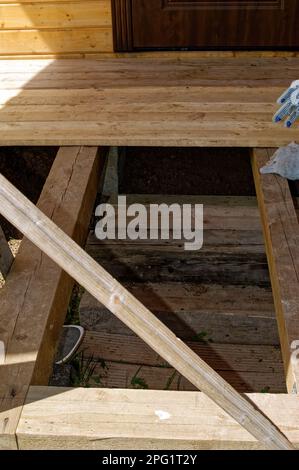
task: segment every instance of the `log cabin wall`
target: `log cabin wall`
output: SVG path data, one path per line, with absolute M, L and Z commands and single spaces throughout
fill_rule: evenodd
M 0 0 L 0 57 L 6 56 L 10 57 L 32 55 L 41 56 L 50 55 L 61 56 L 88 55 L 94 53 L 113 53 L 111 0 L 41 0 L 37 1 L 23 0 Z

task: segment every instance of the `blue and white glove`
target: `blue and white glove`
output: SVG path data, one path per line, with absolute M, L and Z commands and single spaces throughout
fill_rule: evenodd
M 290 128 L 299 116 L 299 80 L 295 80 L 291 85 L 279 98 L 276 102 L 282 105 L 278 111 L 275 114 L 273 118 L 273 122 L 277 123 L 285 119 L 285 126 Z

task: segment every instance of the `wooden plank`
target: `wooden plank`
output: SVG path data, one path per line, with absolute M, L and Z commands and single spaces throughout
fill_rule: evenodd
M 119 388 L 128 388 L 160 390 L 193 391 L 197 390 L 197 388 L 173 368 L 131 364 L 124 361 L 120 362 L 104 361 L 100 360 L 98 364 L 92 363 L 96 367 L 89 382 L 89 386 L 97 386 L 110 389 Z M 285 393 L 286 389 L 283 371 L 283 366 L 280 372 L 266 371 L 250 371 L 218 370 L 217 373 L 240 393 L 257 392 Z M 104 371 L 101 364 L 106 366 Z M 72 377 L 75 379 L 75 373 Z M 85 360 L 83 364 L 87 364 Z
M 6 238 L 1 227 L 0 225 L 0 272 L 3 276 L 5 279 L 10 269 L 14 259 L 14 257 L 7 242 Z
M 289 441 L 265 415 L 260 412 L 250 403 L 240 395 L 224 380 L 166 327 L 147 309 L 91 258 L 72 240 L 0 174 L 0 201 L 1 213 L 25 233 L 35 245 L 44 251 L 59 265 L 87 290 L 107 307 L 153 349 L 179 372 L 236 420 L 263 445 L 270 449 L 281 449 L 290 450 L 294 448 Z
M 222 58 L 204 59 L 129 59 L 51 61 L 26 61 L 4 61 L 0 66 L 0 119 L 1 145 L 58 145 L 157 146 L 236 146 L 247 147 L 276 145 L 280 146 L 297 139 L 298 129 L 297 123 L 291 130 L 272 123 L 272 116 L 276 108 L 276 99 L 299 71 L 299 61 L 297 57 L 254 59 L 230 58 L 223 64 Z M 59 33 L 57 39 L 43 38 L 39 51 L 52 47 L 57 52 L 75 52 L 82 48 L 82 36 L 84 29 L 69 32 L 76 35 L 59 43 Z M 96 28 L 90 28 L 83 39 L 87 52 L 96 49 L 101 42 L 100 38 L 93 40 Z M 16 37 L 19 33 L 6 31 L 2 34 L 14 34 L 13 39 L 24 49 L 26 41 Z M 53 31 L 44 30 L 38 33 L 56 35 Z M 35 48 L 34 39 L 30 36 L 30 43 Z M 35 32 L 24 31 L 30 35 Z
M 6 30 L 1 32 L 0 54 L 26 54 L 55 53 L 66 53 L 81 52 L 81 53 L 93 51 L 112 52 L 113 48 L 112 42 L 112 31 L 110 27 L 99 27 L 97 28 L 85 28 L 65 30 L 54 29 L 50 30 Z
M 0 336 L 5 352 L 5 364 L 0 366 L 0 448 L 13 447 L 15 442 L 15 431 L 20 414 L 30 383 L 46 384 L 52 369 L 52 363 L 57 341 L 65 316 L 74 281 L 61 269 L 29 241 L 24 239 L 5 286 L 1 291 Z M 90 217 L 97 191 L 99 170 L 104 158 L 97 159 L 97 148 L 61 148 L 58 153 L 39 200 L 38 206 L 80 244 L 85 242 Z
M 251 126 L 247 123 L 231 125 L 218 122 L 204 126 L 198 121 L 194 126 L 188 122 L 179 133 L 177 121 L 164 123 L 150 122 L 139 123 L 137 128 L 135 120 L 119 123 L 113 120 L 102 122 L 69 121 L 59 122 L 9 122 L 0 124 L 1 139 L 0 144 L 8 146 L 17 145 L 45 145 L 54 146 L 59 145 L 66 146 L 70 145 L 135 146 L 152 146 L 217 147 L 221 146 L 228 147 L 268 147 L 274 143 L 279 146 L 287 145 L 292 140 L 296 140 L 298 133 L 297 126 L 290 130 L 285 129 L 270 123 L 260 124 L 257 117 L 256 125 Z M 216 136 L 213 128 L 219 128 Z
M 240 285 L 257 285 L 266 287 L 270 286 L 267 261 L 263 246 L 257 245 L 247 246 L 227 245 L 211 245 L 204 247 L 199 251 L 185 251 L 182 242 L 173 243 L 169 241 L 152 244 L 143 243 L 137 244 L 123 244 L 108 241 L 100 244 L 87 246 L 87 251 L 95 260 L 103 265 L 114 276 L 124 281 L 142 282 L 165 282 L 176 281 L 209 283 L 207 282 Z
M 199 57 L 191 59 L 186 54 L 185 59 L 167 58 L 160 58 L 159 54 L 155 53 L 152 58 L 148 58 L 147 53 L 136 54 L 132 53 L 130 54 L 114 54 L 108 62 L 100 60 L 95 62 L 90 70 L 101 69 L 106 69 L 108 64 L 111 71 L 119 69 L 126 72 L 123 78 L 128 79 L 130 72 L 131 76 L 135 67 L 141 74 L 141 78 L 149 77 L 152 71 L 154 81 L 158 80 L 158 73 L 154 68 L 155 64 L 161 72 L 164 81 L 167 73 L 171 70 L 175 72 L 174 76 L 169 78 L 180 81 L 189 79 L 191 85 L 195 86 L 194 79 L 209 78 L 208 72 L 210 68 L 214 73 L 219 65 L 223 71 L 223 77 L 215 76 L 211 77 L 212 83 L 216 84 L 220 80 L 232 78 L 240 81 L 240 77 L 245 78 L 258 81 L 262 80 L 261 84 L 255 83 L 256 87 L 266 86 L 266 79 L 270 80 L 269 85 L 273 86 L 275 82 L 274 77 L 270 75 L 277 69 L 279 78 L 284 78 L 281 69 L 283 66 L 288 74 L 298 71 L 298 62 L 299 56 L 292 58 L 285 57 L 281 58 L 249 59 L 251 58 L 232 58 L 224 60 L 222 58 L 208 59 Z M 4 59 L 8 68 L 17 67 L 18 63 L 12 64 L 10 60 Z M 32 67 L 38 66 L 38 61 L 34 65 L 29 63 L 24 65 L 25 72 Z M 56 60 L 55 65 L 59 67 L 65 68 L 67 64 L 65 60 L 58 65 Z M 69 70 L 74 64 L 75 60 L 68 64 Z M 240 68 L 244 68 L 240 72 L 240 76 L 235 75 Z M 83 65 L 83 71 L 87 69 L 87 64 Z M 232 86 L 231 82 L 226 84 L 228 87 Z M 99 58 L 103 57 L 99 54 Z M 37 59 L 44 61 L 38 57 Z
M 154 352 L 141 340 L 137 337 L 123 334 L 110 334 L 99 332 L 87 331 L 82 347 L 83 357 L 86 361 L 91 356 L 95 365 L 98 360 L 93 376 L 100 379 L 99 387 L 118 388 L 134 388 L 134 377 L 142 378 L 140 388 L 167 390 L 197 390 L 194 386 L 187 381 Z M 239 392 L 259 392 L 266 390 L 271 393 L 286 393 L 285 378 L 280 349 L 274 346 L 248 345 L 237 344 L 233 345 L 227 344 L 219 344 L 208 341 L 208 335 L 206 340 L 188 341 L 187 345 L 213 368 Z M 95 387 L 92 377 L 90 383 Z
M 237 204 L 232 205 L 220 197 L 215 197 L 213 202 L 210 205 L 209 197 L 197 197 L 189 198 L 189 196 L 177 196 L 170 198 L 166 195 L 159 195 L 159 201 L 156 197 L 151 203 L 151 197 L 146 195 L 143 199 L 142 195 L 134 201 L 133 196 L 129 194 L 129 197 L 124 196 L 118 201 L 110 203 L 113 207 L 116 218 L 116 229 L 125 229 L 124 220 L 119 221 L 119 213 L 126 214 L 125 220 L 129 223 L 135 216 L 128 216 L 127 211 L 128 205 L 136 202 L 144 205 L 147 214 L 146 225 L 159 230 L 161 225 L 155 217 L 151 217 L 151 205 L 159 206 L 162 204 L 170 204 L 176 201 L 176 204 L 192 204 L 191 211 L 191 220 L 192 226 L 194 226 L 195 212 L 195 204 L 203 204 L 203 228 L 205 232 L 214 230 L 227 231 L 237 231 L 238 234 L 244 231 L 253 231 L 261 234 L 262 230 L 258 208 L 255 204 L 251 206 L 247 204 L 243 206 L 241 202 Z M 169 223 L 169 228 L 171 232 L 180 217 L 180 213 L 174 213 Z M 90 243 L 97 244 L 96 238 L 89 237 Z M 259 244 L 263 244 L 262 236 Z M 210 243 L 204 243 L 209 245 Z
M 43 89 L 34 88 L 36 81 L 30 78 L 26 79 L 28 87 L 21 89 L 8 88 L 10 82 L 18 82 L 12 72 L 12 80 L 8 81 L 9 73 L 0 74 L 1 85 L 0 104 L 10 104 L 12 112 L 16 110 L 15 106 L 23 104 L 25 110 L 36 105 L 48 106 L 55 110 L 54 106 L 61 107 L 66 105 L 73 106 L 91 105 L 95 109 L 101 105 L 109 111 L 116 110 L 121 110 L 121 106 L 127 106 L 129 111 L 136 112 L 149 109 L 158 111 L 169 106 L 169 111 L 174 111 L 181 106 L 185 110 L 206 111 L 211 103 L 220 111 L 229 106 L 232 113 L 239 105 L 241 111 L 247 106 L 252 112 L 257 111 L 261 104 L 266 107 L 273 106 L 273 102 L 278 93 L 283 91 L 281 87 L 265 88 L 265 87 L 249 89 L 242 87 L 227 87 L 225 98 L 222 91 L 211 87 L 191 87 L 186 94 L 182 95 L 180 87 L 169 88 L 153 87 L 130 87 L 125 90 L 114 88 L 112 82 L 109 88 L 100 89 L 87 86 L 85 78 L 75 81 L 81 84 L 79 88 L 73 88 L 61 89 L 62 80 L 48 80 L 48 84 L 47 95 L 45 95 Z M 44 60 L 43 65 L 45 70 L 54 68 L 53 72 L 55 79 L 56 74 L 55 70 L 56 62 Z M 77 77 L 76 71 L 69 71 L 69 83 Z M 79 66 L 83 68 L 85 63 L 91 67 L 94 61 L 86 60 Z M 39 75 L 42 65 L 34 73 Z M 78 94 L 80 94 L 80 105 L 78 103 Z M 24 63 L 24 61 L 17 61 L 17 63 Z M 34 64 L 36 61 L 28 61 Z M 3 65 L 4 70 L 7 65 Z
M 246 59 L 242 60 L 238 58 L 225 60 L 221 59 L 188 59 L 184 60 L 160 59 L 158 58 L 142 60 L 142 56 L 136 59 L 128 60 L 131 55 L 124 59 L 120 58 L 106 62 L 107 61 L 99 61 L 94 64 L 90 70 L 101 69 L 107 71 L 107 65 L 111 72 L 117 73 L 118 68 L 124 73 L 122 78 L 126 81 L 133 78 L 135 69 L 141 74 L 137 78 L 138 82 L 147 78 L 151 78 L 154 85 L 158 83 L 162 85 L 166 85 L 167 76 L 171 82 L 176 82 L 177 84 L 188 83 L 193 86 L 199 86 L 201 81 L 210 80 L 210 86 L 216 85 L 227 79 L 227 86 L 231 87 L 239 81 L 247 80 L 256 82 L 254 87 L 267 86 L 266 80 L 269 80 L 269 86 L 275 86 L 278 80 L 281 84 L 276 86 L 283 86 L 285 80 L 291 77 L 291 73 L 296 73 L 298 70 L 298 58 L 264 59 L 256 60 Z M 221 67 L 222 76 L 214 74 Z M 276 71 L 277 77 L 270 76 Z M 77 73 L 81 70 L 77 68 Z M 173 73 L 169 77 L 169 72 Z M 69 66 L 74 65 L 70 62 Z M 233 79 L 233 83 L 229 82 Z
M 299 292 L 299 228 L 297 216 L 290 192 L 287 180 L 275 175 L 261 175 L 259 170 L 269 159 L 274 152 L 269 149 L 262 150 L 254 149 L 252 156 L 252 166 L 263 226 L 273 293 L 276 310 L 286 377 L 287 386 L 290 393 L 299 393 L 299 361 L 295 354 L 298 346 L 299 332 L 299 316 L 298 312 Z
M 215 369 L 218 370 L 257 372 L 268 372 L 283 373 L 281 352 L 277 347 L 261 345 L 251 345 L 251 346 L 239 344 L 218 344 L 214 342 L 209 342 L 207 337 L 206 343 L 204 339 L 196 341 L 187 341 L 188 346 Z M 92 331 L 87 330 L 83 341 L 82 348 L 87 355 L 113 362 L 124 362 L 132 364 L 152 366 L 157 367 L 170 366 L 137 336 L 131 336 L 123 334 L 110 334 Z
M 195 283 L 174 282 L 164 283 L 155 282 L 149 283 L 134 283 L 127 280 L 125 283 L 128 289 L 143 303 L 150 305 L 152 309 L 158 312 L 164 313 L 171 311 L 177 314 L 179 310 L 184 311 L 191 315 L 196 313 L 201 314 L 211 314 L 216 311 L 225 315 L 239 315 L 245 318 L 251 315 L 256 318 L 263 318 L 270 319 L 275 317 L 272 293 L 270 288 L 263 288 L 256 286 L 240 286 L 230 285 Z M 99 310 L 104 307 L 90 295 L 86 292 L 83 297 L 80 304 L 81 310 Z
M 166 283 L 134 283 L 126 282 L 124 286 L 182 340 L 192 340 L 199 335 L 206 334 L 206 339 L 217 343 L 230 344 L 265 345 L 272 345 L 279 346 L 278 332 L 271 290 L 255 286 L 239 286 L 174 282 Z M 89 294 L 85 292 L 80 304 L 80 321 L 84 328 L 103 333 L 131 335 L 131 331 L 102 305 Z
M 41 2 L 22 4 L 18 2 L 7 4 L 0 2 L 0 18 L 1 30 L 14 29 L 22 30 L 27 29 L 48 29 L 52 28 L 56 29 L 60 28 L 64 30 L 72 28 L 91 27 L 112 26 L 111 4 L 109 0 L 90 0 L 82 2 L 67 1 L 59 3 L 55 2 Z
M 31 387 L 21 418 L 17 432 L 20 449 L 88 449 L 93 450 L 158 449 L 189 449 L 193 450 L 204 449 L 259 449 L 264 447 L 239 425 L 202 393 L 196 392 L 185 392 L 133 390 L 73 389 Z M 299 403 L 296 397 L 289 395 L 251 394 L 246 397 L 267 416 L 272 420 L 297 448 L 299 447 Z
M 47 121 L 64 121 L 69 118 L 70 112 L 74 112 L 73 121 L 93 121 L 97 119 L 97 113 L 100 112 L 100 104 L 93 103 L 84 105 L 56 105 L 50 106 L 44 105 L 39 109 L 34 105 L 24 106 L 20 109 L 16 108 L 12 103 L 8 110 L 2 105 L 0 115 L 1 121 L 13 121 L 18 122 L 24 120 L 29 120 L 37 121 L 38 113 L 40 113 L 41 119 Z M 122 122 L 128 119 L 127 113 L 137 113 L 137 122 L 154 119 L 154 114 L 161 119 L 165 119 L 170 111 L 171 107 L 167 109 L 167 103 L 160 103 L 159 108 L 155 105 L 150 104 L 147 106 L 140 104 L 128 104 L 128 111 L 122 111 L 124 104 L 112 105 L 107 103 L 105 112 L 102 116 L 103 120 L 111 120 L 113 113 L 113 118 Z M 194 119 L 194 113 L 206 113 L 209 107 L 208 103 L 195 105 L 183 103 L 175 106 L 177 109 L 177 121 L 180 122 L 189 119 Z M 234 119 L 233 112 L 234 104 L 227 105 L 219 104 L 214 107 L 219 109 L 219 112 L 209 112 L 203 116 L 203 121 L 221 119 Z M 240 118 L 246 117 L 246 121 L 253 122 L 256 120 L 256 113 L 259 112 L 258 106 L 254 105 L 244 106 L 240 105 L 239 114 Z M 259 113 L 261 121 L 268 121 L 270 113 L 272 116 L 277 109 L 274 104 L 265 103 L 265 114 Z M 262 102 L 259 106 L 263 106 Z
M 146 51 L 141 52 L 119 53 L 99 53 L 99 52 L 83 54 L 60 54 L 59 59 L 79 59 L 86 58 L 99 60 L 116 59 L 148 59 L 159 58 L 176 60 L 180 59 L 193 58 L 197 59 L 220 58 L 227 60 L 232 58 L 255 59 L 259 58 L 264 59 L 282 58 L 286 59 L 299 57 L 297 51 L 192 51 Z M 22 56 L 18 55 L 0 55 L 1 59 L 12 61 L 17 59 L 36 60 L 37 56 L 31 54 L 27 54 Z M 56 59 L 58 55 L 54 54 L 40 54 L 37 59 Z M 28 4 L 33 2 L 28 0 Z
M 233 79 L 232 77 L 210 80 L 208 70 L 205 77 L 198 77 L 192 81 L 181 71 L 182 75 L 177 74 L 177 78 L 173 77 L 170 83 L 167 79 L 167 75 L 166 71 L 160 75 L 153 76 L 150 70 L 145 73 L 140 72 L 139 80 L 134 83 L 134 76 L 132 70 L 124 71 L 120 69 L 118 73 L 116 69 L 110 71 L 103 69 L 102 76 L 98 73 L 75 73 L 72 80 L 68 86 L 68 77 L 66 73 L 61 76 L 50 76 L 45 73 L 40 76 L 36 73 L 35 75 L 26 73 L 24 76 L 7 77 L 7 83 L 2 84 L 2 89 L 19 88 L 38 88 L 92 88 L 99 89 L 104 87 L 109 88 L 128 88 L 155 87 L 159 88 L 176 87 L 185 88 L 191 85 L 193 90 L 196 88 L 216 88 L 229 86 L 239 88 L 251 87 L 258 90 L 258 85 L 265 89 L 268 78 L 258 80 L 257 78 L 249 79 Z M 9 41 L 14 33 L 24 36 L 23 41 L 31 39 L 35 41 L 30 47 L 39 47 L 45 49 L 45 53 L 50 50 L 51 44 L 53 47 L 53 51 L 57 50 L 57 53 L 67 52 L 72 53 L 76 52 L 76 48 L 80 46 L 78 41 L 82 41 L 82 53 L 92 51 L 92 48 L 96 48 L 95 42 L 100 34 L 107 36 L 102 52 L 106 52 L 109 44 L 108 40 L 109 28 L 83 28 L 73 31 L 79 36 L 73 45 L 73 50 L 70 43 L 72 38 L 71 31 L 65 30 L 66 49 L 64 52 L 58 38 L 60 37 L 59 30 L 50 30 L 48 35 L 46 30 L 24 30 L 23 32 L 17 31 L 3 31 L 4 40 Z M 270 86 L 281 91 L 286 88 L 290 81 L 292 76 L 299 72 L 296 70 L 291 70 L 288 77 L 277 78 Z M 19 47 L 25 50 L 28 45 L 24 41 L 24 45 Z M 122 72 L 123 80 L 121 81 L 119 72 Z M 42 40 L 49 41 L 43 45 Z M 268 73 L 276 73 L 274 69 Z M 12 46 L 8 42 L 7 47 Z M 237 72 L 236 70 L 233 75 L 236 76 Z M 135 72 L 139 72 L 137 67 Z M 171 73 L 171 68 L 167 73 Z M 260 113 L 264 112 L 260 108 Z
M 174 221 L 171 220 L 169 234 L 167 230 L 165 236 L 169 236 L 169 240 L 161 240 L 161 233 L 159 229 L 158 240 L 150 240 L 148 234 L 148 240 L 115 240 L 99 241 L 94 234 L 90 234 L 86 248 L 87 252 L 114 276 L 126 282 L 130 281 L 137 282 L 187 282 L 232 284 L 269 286 L 268 269 L 262 236 L 260 219 L 257 206 L 253 204 L 234 204 L 220 198 L 212 198 L 209 204 L 209 197 L 204 198 L 194 197 L 191 201 L 187 195 L 180 203 L 204 204 L 203 217 L 204 227 L 203 248 L 199 251 L 190 253 L 185 251 L 183 245 L 184 239 L 174 240 L 172 232 Z M 136 198 L 130 195 L 127 204 L 134 202 L 144 203 L 148 214 L 148 228 L 150 216 L 150 204 L 153 202 L 157 204 L 174 202 L 173 198 L 161 195 L 159 200 L 157 195 L 153 199 L 149 196 Z M 126 229 L 126 224 L 130 221 L 130 217 L 126 217 L 125 227 L 118 222 L 118 207 L 114 206 L 114 210 L 117 217 L 116 229 Z M 152 221 L 151 228 L 160 228 L 158 221 Z M 194 211 L 190 212 L 194 218 Z

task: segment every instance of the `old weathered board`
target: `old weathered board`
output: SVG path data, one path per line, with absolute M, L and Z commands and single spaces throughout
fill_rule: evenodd
M 97 380 L 100 388 L 132 388 L 170 390 L 197 390 L 164 360 L 150 349 L 143 341 L 134 335 L 108 333 L 87 330 L 82 345 L 83 360 L 86 364 L 87 358 L 92 358 L 92 364 L 96 367 L 93 375 L 88 385 L 96 387 Z M 216 344 L 209 335 L 202 331 L 202 336 L 196 335 L 186 344 L 201 357 L 235 388 L 240 392 L 257 392 L 266 391 L 272 393 L 286 393 L 286 388 L 281 353 L 280 349 L 275 346 L 236 344 Z
M 257 286 L 230 285 L 176 282 L 139 282 L 125 281 L 125 285 L 136 298 L 145 305 L 179 337 L 184 340 L 192 340 L 201 333 L 201 338 L 205 332 L 203 339 L 222 344 L 238 344 L 279 346 L 279 340 L 271 289 Z M 80 304 L 80 316 L 81 324 L 87 329 L 102 333 L 131 335 L 131 331 L 90 295 L 85 292 Z
M 34 1 L 22 0 L 15 1 L 7 0 L 0 3 L 0 56 L 7 56 L 13 58 L 19 55 L 31 55 L 36 58 L 43 54 L 48 55 L 69 57 L 74 54 L 105 53 L 113 53 L 111 0 L 38 0 Z
M 256 198 L 250 197 L 139 195 L 126 195 L 126 202 L 145 204 L 150 219 L 150 204 L 175 203 L 203 204 L 204 246 L 199 252 L 184 251 L 182 239 L 173 240 L 173 227 L 178 226 L 179 214 L 170 221 L 169 240 L 160 241 L 161 231 L 157 219 L 150 226 L 158 228 L 158 240 L 135 240 L 99 241 L 91 231 L 85 248 L 99 263 L 104 266 L 140 301 L 177 335 L 202 357 L 232 385 L 239 391 L 248 392 L 266 390 L 273 392 L 284 392 L 286 388 L 281 359 L 273 301 L 269 280 L 260 218 Z M 85 363 L 91 357 L 96 368 L 95 376 L 99 379 L 99 387 L 136 388 L 194 390 L 193 386 L 155 354 L 106 308 L 85 291 L 80 304 L 80 321 L 87 331 L 82 349 Z M 122 223 L 117 216 L 116 229 L 122 228 Z M 124 208 L 115 206 L 115 213 L 122 212 Z M 127 216 L 127 223 L 133 218 Z M 193 219 L 194 211 L 190 211 Z M 260 258 L 257 263 L 257 253 Z

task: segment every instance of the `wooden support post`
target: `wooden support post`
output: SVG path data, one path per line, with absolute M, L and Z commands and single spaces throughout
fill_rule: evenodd
M 259 443 L 240 425 L 210 400 L 205 394 L 198 392 L 188 392 L 122 389 L 105 389 L 79 388 L 69 389 L 50 387 L 31 387 L 21 417 L 17 431 L 19 447 L 24 450 L 55 449 L 109 450 L 132 449 L 168 449 L 185 450 L 238 449 L 245 450 L 264 449 L 263 444 Z M 299 400 L 294 396 L 283 394 L 260 394 L 247 394 L 247 399 L 265 415 L 269 417 L 286 435 L 296 448 L 299 448 Z
M 272 157 L 273 151 L 265 149 L 254 149 L 252 156 L 252 165 L 258 201 L 261 215 L 272 286 L 285 370 L 287 387 L 290 393 L 299 393 L 299 360 L 297 352 L 299 338 L 299 226 L 297 216 L 289 188 L 288 181 L 278 176 L 269 174 L 261 176 L 259 169 Z
M 0 368 L 0 448 L 12 448 L 16 445 L 15 433 L 20 413 L 30 383 L 47 385 L 52 368 L 53 358 L 57 342 L 65 317 L 74 280 L 30 242 L 24 239 L 5 286 L 0 293 L 0 339 L 6 362 Z M 71 147 L 69 148 L 60 148 L 38 202 L 39 208 L 77 242 L 83 244 L 87 235 L 89 222 L 97 191 L 100 167 L 104 165 L 104 155 L 98 155 L 97 147 Z
M 0 225 L 0 272 L 3 276 L 5 279 L 10 269 L 14 259 L 14 257 L 10 249 L 3 231 L 1 227 Z
M 107 162 L 104 180 L 103 189 L 102 193 L 104 198 L 108 197 L 109 203 L 117 203 L 118 189 L 119 182 L 118 179 L 118 162 L 119 158 L 118 151 L 119 153 L 118 147 L 110 147 L 109 153 L 107 158 Z
M 2 176 L 0 176 L 0 212 L 26 235 L 29 239 L 75 279 L 89 292 L 146 342 L 157 353 L 175 368 L 195 386 L 207 395 L 257 439 L 265 447 L 271 449 L 294 449 L 292 445 L 284 435 L 274 426 L 272 422 L 234 389 L 175 335 L 119 283 L 87 254 L 46 216 L 20 193 L 17 189 Z M 19 360 L 20 356 L 15 356 L 15 362 Z

